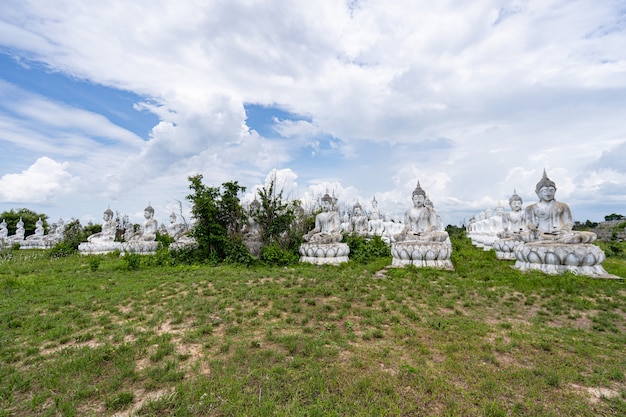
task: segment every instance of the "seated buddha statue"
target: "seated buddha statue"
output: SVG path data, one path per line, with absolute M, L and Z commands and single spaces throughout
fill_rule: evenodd
M 515 191 L 509 199 L 510 212 L 505 212 L 502 216 L 502 230 L 498 232 L 497 236 L 502 239 L 521 239 L 521 233 L 526 230 L 526 226 L 524 213 L 522 209 L 523 204 L 523 200 Z
M 8 236 L 8 230 L 6 221 L 3 218 L 2 221 L 0 224 L 0 242 L 5 241 L 7 240 Z
M 154 217 L 154 208 L 149 204 L 144 210 L 144 217 L 146 220 L 142 226 L 141 230 L 135 233 L 130 239 L 130 241 L 140 241 L 151 242 L 156 240 L 156 236 L 158 229 L 158 221 Z
M 319 243 L 331 243 L 340 242 L 343 237 L 341 233 L 341 223 L 339 213 L 333 209 L 333 199 L 327 192 L 322 198 L 321 203 L 323 211 L 316 215 L 315 220 L 315 227 L 305 235 L 303 236 L 304 242 Z
M 114 241 L 116 234 L 117 224 L 113 217 L 114 217 L 113 211 L 109 208 L 103 212 L 103 221 L 101 232 L 95 233 L 87 237 L 88 242 L 105 242 Z
M 418 180 L 418 184 L 412 194 L 413 206 L 405 212 L 404 221 L 404 226 L 401 232 L 395 236 L 396 242 L 409 241 L 443 242 L 448 238 L 448 234 L 443 229 L 441 221 L 435 210 L 426 206 L 426 193 L 421 187 Z
M 548 178 L 544 169 L 543 178 L 537 183 L 535 191 L 540 200 L 528 206 L 525 211 L 525 217 L 526 225 L 530 232 L 525 240 L 530 241 L 544 241 L 571 244 L 590 243 L 594 241 L 597 237 L 595 233 L 586 231 L 576 231 L 572 230 L 573 224 L 571 212 L 569 206 L 565 203 L 555 201 L 556 186 L 554 182 Z

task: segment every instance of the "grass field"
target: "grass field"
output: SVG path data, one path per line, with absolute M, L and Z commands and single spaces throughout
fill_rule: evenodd
M 0 416 L 129 416 L 560 416 L 626 416 L 626 288 L 624 279 L 602 280 L 571 275 L 555 276 L 512 270 L 512 262 L 496 260 L 494 253 L 480 251 L 465 239 L 453 241 L 455 271 L 410 268 L 390 269 L 390 258 L 364 264 L 349 263 L 339 267 L 301 265 L 287 267 L 189 266 L 161 266 L 157 258 L 126 259 L 112 256 L 49 258 L 45 252 L 19 251 L 0 252 Z M 626 258 L 610 257 L 603 265 L 608 272 L 626 278 Z

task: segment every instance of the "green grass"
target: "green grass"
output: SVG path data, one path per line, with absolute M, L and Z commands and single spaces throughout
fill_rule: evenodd
M 512 262 L 496 260 L 495 255 L 472 247 L 468 240 L 454 240 L 454 272 L 424 268 L 384 269 L 390 258 L 335 267 L 301 264 L 286 267 L 188 266 L 158 266 L 148 258 L 130 260 L 113 256 L 56 258 L 37 251 L 0 252 L 0 416 L 114 415 L 245 416 L 620 416 L 626 413 L 626 288 L 623 280 L 599 280 L 571 275 L 549 276 L 536 272 L 523 274 L 511 268 Z M 608 272 L 626 278 L 626 259 L 611 256 L 603 265 Z

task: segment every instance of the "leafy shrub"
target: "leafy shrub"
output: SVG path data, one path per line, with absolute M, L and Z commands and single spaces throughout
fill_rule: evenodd
M 223 262 L 234 264 L 246 265 L 250 265 L 255 262 L 254 258 L 250 253 L 248 249 L 242 241 L 241 236 L 237 236 L 233 240 L 229 240 L 225 246 L 225 251 L 226 255 Z
M 125 253 L 123 257 L 122 258 L 126 264 L 127 269 L 130 270 L 135 270 L 139 269 L 141 260 L 139 255 L 135 253 Z
M 62 241 L 58 242 L 50 249 L 48 253 L 50 257 L 64 257 L 72 255 L 77 252 L 80 243 L 86 240 L 86 234 L 83 227 L 81 225 L 79 219 L 66 224 L 64 228 L 63 237 Z
M 391 257 L 391 252 L 390 247 L 384 242 L 380 236 L 375 236 L 371 238 L 367 238 L 353 234 L 344 236 L 344 240 L 348 245 L 350 249 L 350 259 L 358 263 L 366 263 L 378 258 Z
M 261 259 L 268 264 L 280 266 L 284 266 L 298 262 L 299 256 L 292 251 L 288 249 L 284 249 L 277 243 L 270 243 L 272 244 L 265 245 L 262 249 L 261 255 Z

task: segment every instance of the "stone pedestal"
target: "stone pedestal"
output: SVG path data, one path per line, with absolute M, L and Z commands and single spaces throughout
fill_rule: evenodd
M 392 262 L 392 266 L 400 266 L 413 265 L 417 267 L 432 267 L 442 269 L 453 269 L 453 265 L 450 259 L 452 250 L 451 246 L 444 242 L 431 242 L 409 241 L 407 242 L 397 242 L 392 244 L 391 249 L 393 258 Z
M 98 242 L 84 242 L 79 244 L 79 253 L 85 255 L 106 254 L 111 252 L 118 251 L 123 252 L 122 243 L 113 241 L 100 241 Z
M 518 246 L 523 244 L 523 241 L 514 239 L 497 239 L 493 244 L 493 249 L 495 250 L 497 259 L 504 260 L 516 260 L 515 250 Z
M 554 275 L 563 273 L 567 271 L 579 275 L 602 278 L 615 278 L 615 276 L 607 273 L 601 265 L 605 258 L 605 254 L 598 246 L 591 244 L 570 244 L 547 242 L 532 242 L 519 245 L 515 250 L 515 256 L 517 260 L 514 267 L 522 271 L 533 270 L 539 270 L 545 273 Z
M 153 254 L 156 252 L 158 245 L 158 241 L 131 241 L 122 243 L 122 252 L 127 253 L 134 253 L 142 255 L 148 255 Z
M 27 239 L 19 242 L 16 242 L 20 244 L 20 248 L 21 250 L 32 249 L 47 249 L 53 246 L 52 245 L 52 244 L 42 239 L 33 239 L 31 240 Z
M 300 256 L 300 262 L 304 262 L 319 265 L 323 265 L 327 264 L 334 265 L 338 265 L 349 261 L 348 255 L 350 251 L 348 245 L 345 243 L 302 243 L 299 249 Z

